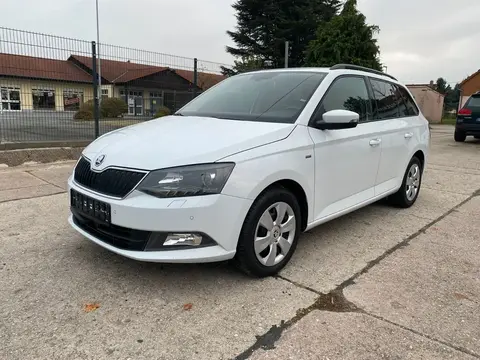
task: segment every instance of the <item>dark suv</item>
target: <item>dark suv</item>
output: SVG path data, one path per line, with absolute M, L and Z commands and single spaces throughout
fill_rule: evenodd
M 456 122 L 455 132 L 454 137 L 455 141 L 460 142 L 465 141 L 467 135 L 473 135 L 476 139 L 480 139 L 480 92 L 477 92 L 470 97 L 465 104 L 463 108 L 458 111 Z

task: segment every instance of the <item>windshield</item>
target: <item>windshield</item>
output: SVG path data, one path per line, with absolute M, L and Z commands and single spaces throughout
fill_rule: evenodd
M 271 72 L 255 73 L 238 75 L 227 79 L 195 99 L 178 111 L 176 115 L 213 117 L 223 119 L 286 123 L 294 123 L 321 82 L 325 78 L 326 73 L 309 72 L 301 71 L 277 72 Z

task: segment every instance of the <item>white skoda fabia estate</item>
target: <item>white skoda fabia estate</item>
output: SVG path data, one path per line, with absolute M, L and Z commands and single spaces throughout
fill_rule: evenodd
M 428 155 L 430 135 L 428 123 L 419 110 L 409 91 L 393 77 L 377 71 L 352 65 L 336 65 L 330 68 L 277 69 L 247 73 L 228 78 L 194 99 L 173 115 L 113 131 L 98 138 L 85 149 L 68 181 L 70 194 L 70 224 L 81 234 L 102 247 L 126 257 L 142 261 L 178 263 L 212 262 L 232 259 L 237 266 L 248 274 L 261 277 L 275 274 L 287 264 L 294 253 L 301 232 L 384 198 L 396 206 L 407 208 L 414 204 L 418 196 Z

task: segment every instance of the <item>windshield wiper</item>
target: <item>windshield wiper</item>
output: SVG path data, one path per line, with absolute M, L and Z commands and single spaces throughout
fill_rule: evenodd
M 175 113 L 174 112 L 173 116 L 185 116 L 181 113 L 177 113 L 179 112 Z

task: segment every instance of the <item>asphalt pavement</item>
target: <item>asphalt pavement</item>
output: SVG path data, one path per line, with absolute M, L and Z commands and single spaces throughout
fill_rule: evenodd
M 95 136 L 95 125 L 93 121 L 77 121 L 73 120 L 74 112 L 66 111 L 26 111 L 18 112 L 8 111 L 0 112 L 0 143 L 42 141 L 93 140 Z M 122 126 L 122 119 L 127 120 L 137 119 L 144 120 L 148 118 L 143 118 L 130 116 L 121 119 L 117 119 L 116 123 L 100 121 L 99 128 L 101 134 L 114 130 Z M 132 122 L 125 121 L 126 126 Z
M 126 259 L 106 251 L 85 239 L 70 228 L 66 220 L 69 212 L 66 181 L 74 162 L 0 168 L 0 359 L 290 359 L 480 359 L 480 353 L 480 166 L 480 141 L 453 142 L 453 127 L 440 126 L 433 129 L 431 154 L 418 201 L 412 208 L 405 210 L 392 208 L 380 202 L 323 225 L 303 235 L 291 262 L 278 276 L 259 280 L 244 276 L 226 263 L 197 265 L 148 264 Z

